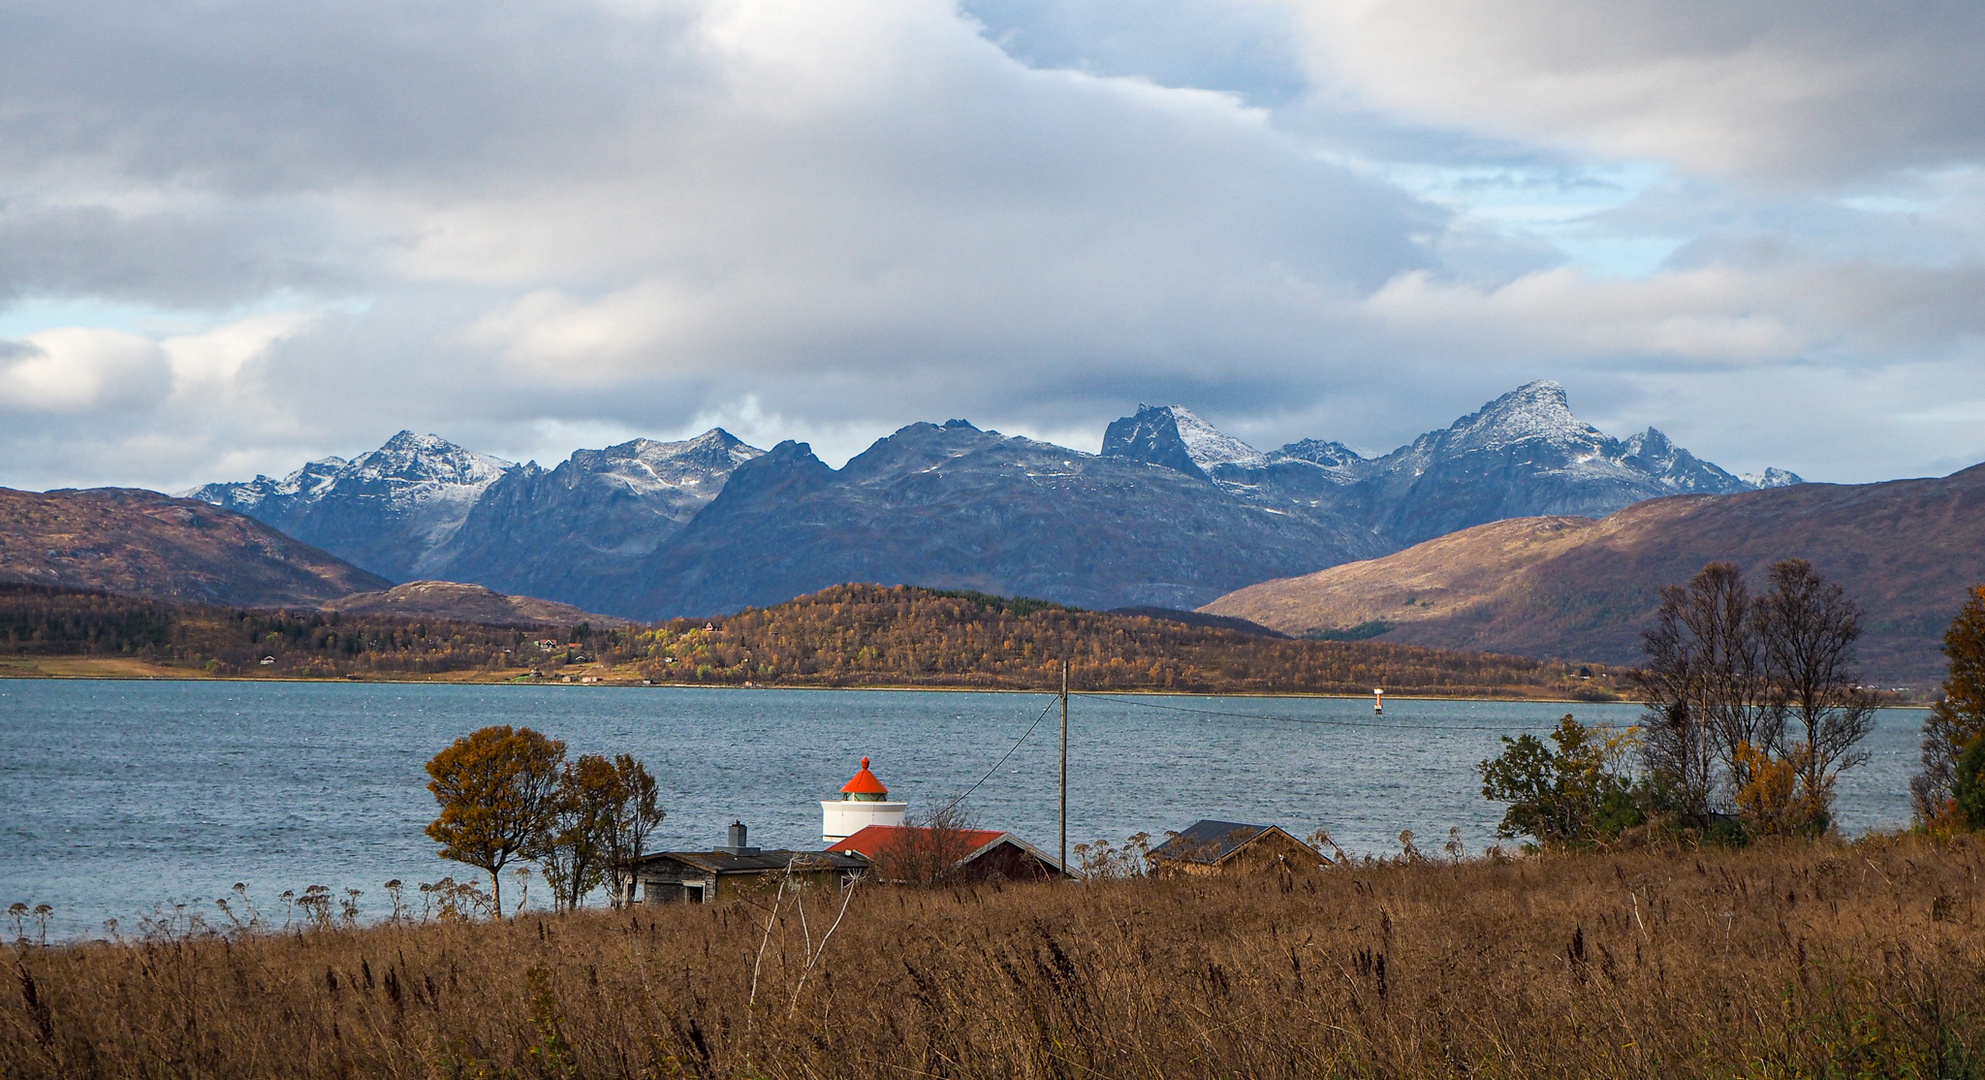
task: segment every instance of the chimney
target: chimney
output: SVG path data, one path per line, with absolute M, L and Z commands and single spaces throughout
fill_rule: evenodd
M 741 820 L 732 822 L 727 831 L 727 844 L 719 846 L 716 850 L 739 856 L 759 854 L 759 849 L 747 845 L 747 827 Z

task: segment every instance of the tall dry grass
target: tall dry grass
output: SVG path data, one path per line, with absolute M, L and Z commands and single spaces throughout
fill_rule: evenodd
M 18 949 L 0 1015 L 0 1057 L 6 1077 L 707 1077 L 1974 1076 L 1985 1066 L 1985 948 L 1978 902 L 1980 843 L 1896 842 L 1359 867 L 1294 878 L 1137 880 L 920 891 L 861 885 L 823 948 L 842 899 L 829 893 L 743 902 L 550 917 L 199 939 L 160 933 L 147 942 Z

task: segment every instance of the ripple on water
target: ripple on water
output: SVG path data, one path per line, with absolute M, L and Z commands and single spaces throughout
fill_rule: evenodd
M 864 754 L 897 795 L 926 810 L 972 786 L 1042 712 L 1045 695 L 350 684 L 63 681 L 0 684 L 0 798 L 8 841 L 0 846 L 0 901 L 50 902 L 58 911 L 50 932 L 91 934 L 110 916 L 127 923 L 165 899 L 218 896 L 243 880 L 268 910 L 279 892 L 318 883 L 376 893 L 384 880 L 429 881 L 470 871 L 439 859 L 421 831 L 434 814 L 422 763 L 451 740 L 486 723 L 528 724 L 569 743 L 572 752 L 634 753 L 657 775 L 668 816 L 655 846 L 708 848 L 739 817 L 762 847 L 818 847 L 819 800 L 833 797 Z M 1321 825 L 1350 852 L 1396 852 L 1399 831 L 1444 838 L 1456 826 L 1471 852 L 1490 844 L 1502 810 L 1480 798 L 1475 763 L 1498 752 L 1500 733 L 1547 732 L 1568 708 L 1587 721 L 1633 722 L 1635 706 L 1388 699 L 1385 717 L 1372 716 L 1369 699 L 1078 698 L 1071 704 L 1070 844 L 1181 828 L 1202 817 L 1275 822 L 1302 836 Z M 1057 724 L 1051 716 L 968 804 L 984 825 L 1011 829 L 1046 850 L 1056 846 Z M 1921 711 L 1884 711 L 1866 768 L 1842 782 L 1837 815 L 1849 831 L 1905 824 Z

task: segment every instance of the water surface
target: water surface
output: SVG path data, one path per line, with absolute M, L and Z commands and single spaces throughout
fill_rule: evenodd
M 972 787 L 1037 719 L 1040 726 L 966 803 L 982 826 L 1009 829 L 1052 854 L 1057 846 L 1058 711 L 1047 694 L 256 682 L 0 680 L 0 902 L 50 903 L 57 911 L 50 934 L 96 935 L 107 917 L 129 922 L 166 900 L 216 897 L 242 881 L 267 908 L 276 893 L 313 884 L 365 890 L 361 905 L 375 915 L 385 905 L 384 880 L 430 881 L 477 872 L 439 859 L 421 830 L 436 814 L 422 765 L 450 741 L 484 724 L 529 725 L 567 742 L 571 752 L 634 753 L 658 778 L 668 816 L 650 847 L 709 849 L 733 819 L 745 820 L 760 847 L 819 847 L 820 799 L 833 798 L 865 754 L 895 796 L 926 812 Z M 1471 852 L 1490 844 L 1502 808 L 1481 798 L 1475 764 L 1499 751 L 1499 735 L 1548 731 L 1567 710 L 1588 722 L 1633 723 L 1637 706 L 1388 699 L 1384 717 L 1374 717 L 1369 699 L 1076 696 L 1070 709 L 1070 843 L 1181 829 L 1202 817 L 1280 824 L 1299 836 L 1323 826 L 1349 851 L 1395 853 L 1402 828 L 1436 849 L 1457 826 Z M 1922 710 L 1886 710 L 1867 745 L 1872 761 L 1842 781 L 1837 817 L 1848 832 L 1906 825 Z

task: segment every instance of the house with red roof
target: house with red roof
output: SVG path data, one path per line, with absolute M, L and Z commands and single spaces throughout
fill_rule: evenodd
M 930 884 L 995 880 L 1034 881 L 1069 876 L 1054 859 L 1010 833 L 1004 831 L 893 825 L 870 825 L 827 848 L 828 854 L 859 855 L 870 861 L 876 880 L 898 883 Z

